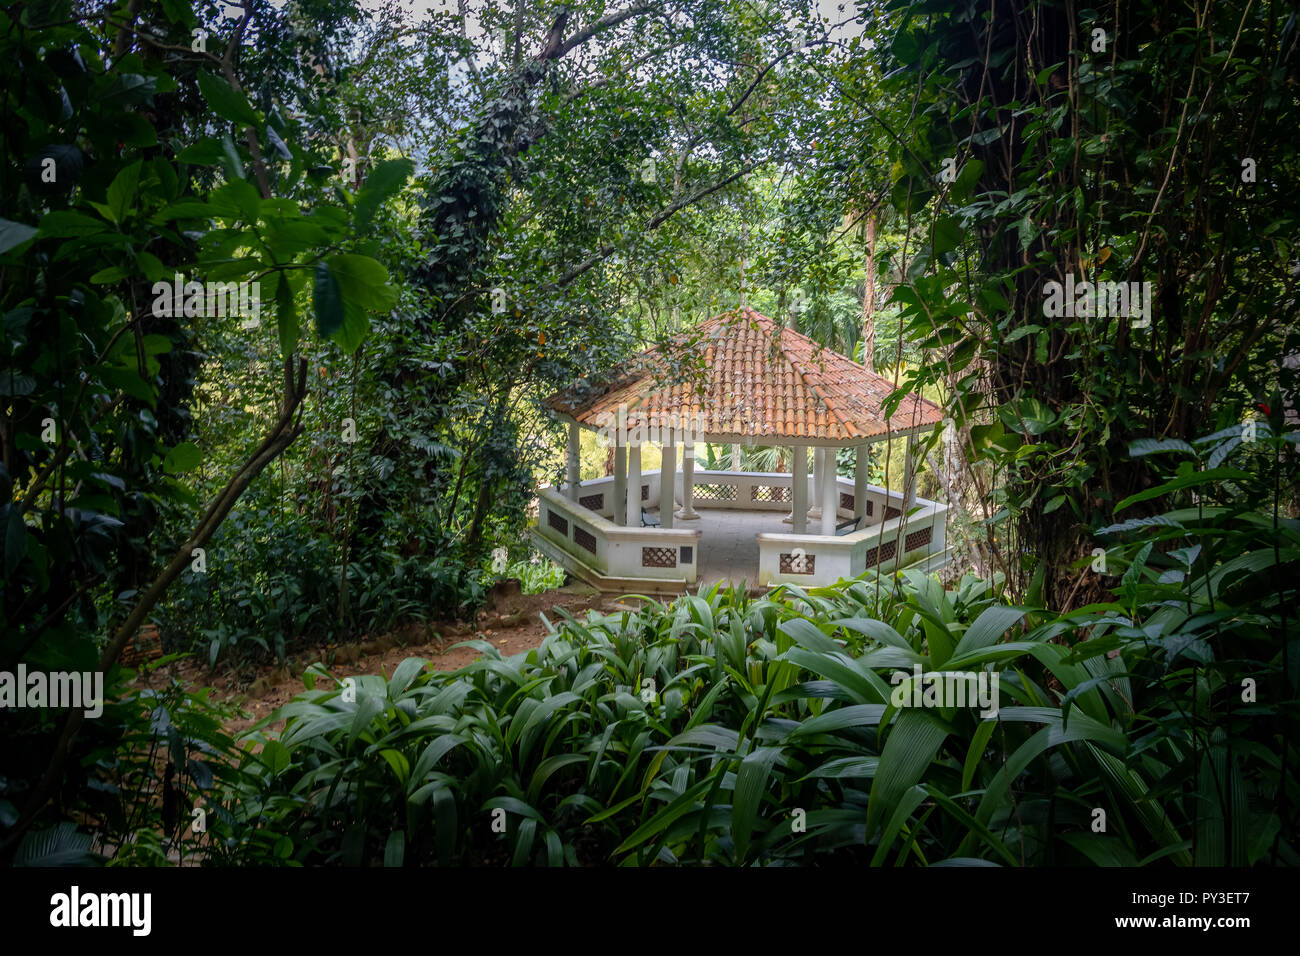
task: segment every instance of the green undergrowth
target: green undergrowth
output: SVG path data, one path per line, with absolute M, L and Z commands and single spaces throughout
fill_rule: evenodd
M 1296 862 L 1289 806 L 1295 806 L 1294 693 L 1282 671 L 1288 610 L 1255 599 L 1251 614 L 1233 614 L 1232 599 L 1266 563 L 1296 566 L 1298 530 L 1285 520 L 1277 533 L 1263 521 L 1249 534 L 1279 534 L 1289 546 L 1217 563 L 1199 587 L 1186 553 L 1168 556 L 1139 541 L 1111 550 L 1126 570 L 1114 601 L 1063 616 L 1001 600 L 1001 582 L 966 578 L 951 590 L 917 572 L 805 591 L 786 586 L 760 598 L 721 588 L 628 612 L 558 620 L 541 647 L 506 659 L 487 642 L 470 642 L 483 656 L 455 673 L 433 673 L 412 657 L 390 675 L 339 682 L 318 668 L 312 688 L 273 714 L 255 734 L 214 850 L 219 856 L 307 864 L 645 865 L 650 864 L 1241 865 Z M 915 668 L 998 676 L 996 715 L 967 706 L 895 706 L 898 674 Z M 1242 691 L 1245 675 L 1255 682 L 1255 699 Z M 279 718 L 288 722 L 278 735 L 264 728 Z

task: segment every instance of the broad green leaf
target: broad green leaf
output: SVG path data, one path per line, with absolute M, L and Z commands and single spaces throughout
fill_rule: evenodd
M 1014 404 L 1000 406 L 998 410 L 1001 420 L 1009 430 L 1026 435 L 1039 435 L 1051 430 L 1057 423 L 1058 417 L 1047 405 L 1037 399 L 1029 397 L 1022 397 Z
M 1188 443 L 1179 439 L 1166 438 L 1162 439 L 1144 438 L 1131 442 L 1129 448 L 1129 455 L 1134 458 L 1161 452 L 1174 451 L 1195 455 L 1195 449 Z
M 34 227 L 0 218 L 0 255 L 26 242 L 36 235 L 38 230 Z
M 124 222 L 137 196 L 141 171 L 143 166 L 142 160 L 124 167 L 114 178 L 107 191 L 107 207 L 112 210 L 114 223 L 120 224 Z
M 825 634 L 812 622 L 804 618 L 796 618 L 779 623 L 779 629 L 794 640 L 798 645 L 813 651 L 824 653 L 834 653 L 842 651 L 843 647 Z
M 190 471 L 198 467 L 203 457 L 198 447 L 190 442 L 183 442 L 170 449 L 164 459 L 163 464 L 164 471 L 172 474 Z
M 356 305 L 365 310 L 388 311 L 396 302 L 396 293 L 388 284 L 388 271 L 377 261 L 367 256 L 351 254 L 339 254 L 328 259 L 330 270 L 336 279 L 344 302 Z
M 405 851 L 405 833 L 401 830 L 396 830 L 390 833 L 385 847 L 384 858 L 384 866 L 392 868 L 403 866 Z
M 752 832 L 758 816 L 758 808 L 773 767 L 782 752 L 779 747 L 761 747 L 745 756 L 738 771 L 733 796 L 733 807 L 731 827 L 737 863 L 743 863 L 747 855 Z
M 370 322 L 369 313 L 356 304 L 349 302 L 344 306 L 344 320 L 342 328 L 330 338 L 347 354 L 352 355 L 365 340 L 370 330 Z
M 321 261 L 316 266 L 313 290 L 313 303 L 318 333 L 321 337 L 331 338 L 342 329 L 344 318 L 344 306 L 339 284 L 327 262 Z
M 260 118 L 243 93 L 234 89 L 224 78 L 216 76 L 204 70 L 200 70 L 197 75 L 198 86 L 204 98 L 212 109 L 220 116 L 244 127 L 260 125 Z
M 372 721 L 383 709 L 385 701 L 381 698 L 369 693 L 359 693 L 349 729 L 348 738 L 350 742 L 354 742 L 365 732 L 371 728 Z
M 880 755 L 880 764 L 870 793 L 866 823 L 868 838 L 874 833 L 881 820 L 892 814 L 902 798 L 919 782 L 947 736 L 947 732 L 933 715 L 914 709 L 905 709 L 900 711 Z
M 699 808 L 700 800 L 714 783 L 712 776 L 706 778 L 689 788 L 669 804 L 633 831 L 615 851 L 616 855 L 627 852 L 664 830 L 678 819 L 690 812 Z
M 997 725 L 995 720 L 982 720 L 977 725 L 975 731 L 972 735 L 963 767 L 961 786 L 963 792 L 969 790 L 976 771 L 984 756 L 984 752 Z
M 233 220 L 241 220 L 248 224 L 256 224 L 259 220 L 261 205 L 261 197 L 256 187 L 241 178 L 223 184 L 211 193 L 208 202 L 210 214 Z
M 1174 491 L 1227 481 L 1250 481 L 1253 476 L 1239 469 L 1230 467 L 1221 467 L 1191 473 L 1150 488 L 1124 499 L 1117 504 L 1115 509 L 1117 513 L 1136 503 L 1166 495 Z
M 399 191 L 414 171 L 414 164 L 409 158 L 387 160 L 378 164 L 367 178 L 363 187 L 357 195 L 353 211 L 354 222 L 358 231 L 365 231 L 382 203 Z
M 230 134 L 226 131 L 221 138 L 221 164 L 228 181 L 236 181 L 244 178 L 244 168 L 239 150 Z
M 426 782 L 426 776 L 443 756 L 457 746 L 468 742 L 469 738 L 460 734 L 447 734 L 438 737 L 431 741 L 419 758 L 412 772 L 410 786 L 420 785 Z
M 177 154 L 177 160 L 183 163 L 196 165 L 217 166 L 222 164 L 226 158 L 224 145 L 219 137 L 206 137 L 186 147 Z
M 391 748 L 380 751 L 380 755 L 388 764 L 397 778 L 399 786 L 405 788 L 409 781 L 411 767 L 408 760 L 400 751 Z
M 953 650 L 952 657 L 957 658 L 990 645 L 994 643 L 1023 618 L 1027 612 L 1023 609 L 999 605 L 994 605 L 986 608 L 967 629 Z M 942 666 L 944 661 L 933 661 L 935 666 Z
M 840 619 L 833 621 L 837 627 L 841 627 L 861 633 L 875 641 L 901 649 L 909 652 L 913 650 L 911 646 L 903 636 L 892 626 L 884 622 L 868 618 L 856 618 Z
M 398 664 L 388 682 L 390 700 L 408 689 L 415 679 L 424 669 L 427 663 L 424 658 L 416 657 L 408 657 Z
M 812 770 L 801 779 L 830 778 L 854 778 L 869 779 L 875 776 L 879 763 L 879 757 L 846 757 L 830 761 Z
M 21 21 L 25 27 L 36 28 L 52 25 L 60 21 L 68 20 L 71 16 L 73 11 L 73 5 L 72 0 L 33 0 L 22 7 Z M 48 833 L 54 831 L 44 831 Z
M 101 220 L 71 211 L 53 211 L 45 215 L 40 221 L 39 232 L 42 238 L 73 238 L 103 232 L 108 226 Z

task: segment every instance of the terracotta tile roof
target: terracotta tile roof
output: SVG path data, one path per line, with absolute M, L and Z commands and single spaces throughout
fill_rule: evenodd
M 628 431 L 641 427 L 689 431 L 694 423 L 695 440 L 751 442 L 755 444 L 779 444 L 802 438 L 810 442 L 854 444 L 889 433 L 937 425 L 944 419 L 939 405 L 915 395 L 907 395 L 887 422 L 881 406 L 894 389 L 893 382 L 749 308 L 719 315 L 677 338 L 671 354 L 679 371 L 675 378 L 658 349 L 643 352 L 612 376 L 601 389 L 565 390 L 545 400 L 548 407 L 590 428 L 609 427 L 624 405 Z

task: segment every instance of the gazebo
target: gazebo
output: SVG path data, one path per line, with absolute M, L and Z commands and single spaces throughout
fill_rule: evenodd
M 891 570 L 916 563 L 932 568 L 946 560 L 945 505 L 915 497 L 915 436 L 942 423 L 942 411 L 935 403 L 909 393 L 887 418 L 882 405 L 895 388 L 886 378 L 747 307 L 717 316 L 678 337 L 671 349 L 645 351 L 594 389 L 571 388 L 549 397 L 547 407 L 569 426 L 565 483 L 538 490 L 538 521 L 531 533 L 536 546 L 570 572 L 603 590 L 678 594 L 688 586 L 724 578 L 763 586 L 785 583 L 820 585 L 860 575 L 868 568 Z M 793 449 L 790 473 L 696 469 L 694 446 L 699 441 L 733 446 L 733 467 L 739 445 L 784 445 Z M 867 483 L 867 446 L 889 438 L 907 438 L 907 452 L 901 494 Z M 595 429 L 614 449 L 614 475 L 579 482 L 579 429 Z M 837 475 L 836 452 L 843 447 L 856 449 L 855 476 L 850 480 Z M 657 442 L 664 450 L 661 470 L 642 470 L 641 448 Z M 677 469 L 677 447 L 683 448 L 681 471 Z

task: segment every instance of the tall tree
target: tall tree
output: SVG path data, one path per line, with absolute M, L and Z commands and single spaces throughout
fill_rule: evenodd
M 991 539 L 1015 585 L 1024 590 L 1036 573 L 1049 603 L 1068 608 L 1103 595 L 1103 578 L 1085 571 L 1096 528 L 1111 521 L 1114 503 L 1152 482 L 1148 460 L 1129 457 L 1130 443 L 1143 437 L 1186 440 L 1240 421 L 1258 399 L 1288 384 L 1279 358 L 1300 346 L 1293 324 L 1298 197 L 1286 184 L 1298 173 L 1288 134 L 1297 122 L 1295 17 L 1286 4 L 1197 4 L 1175 10 L 1148 0 L 1129 0 L 1098 11 L 1063 2 L 994 4 L 972 0 L 939 10 L 922 2 L 902 7 L 888 56 L 900 69 L 886 83 L 900 106 L 883 120 L 898 136 L 892 198 L 900 213 L 926 225 L 917 263 L 897 294 L 916 333 L 952 350 L 939 366 L 919 370 L 912 384 L 957 377 L 953 414 L 959 424 L 976 423 L 969 452 L 999 469 L 1002 523 Z M 1127 302 L 1091 298 L 1099 282 L 1135 284 Z

